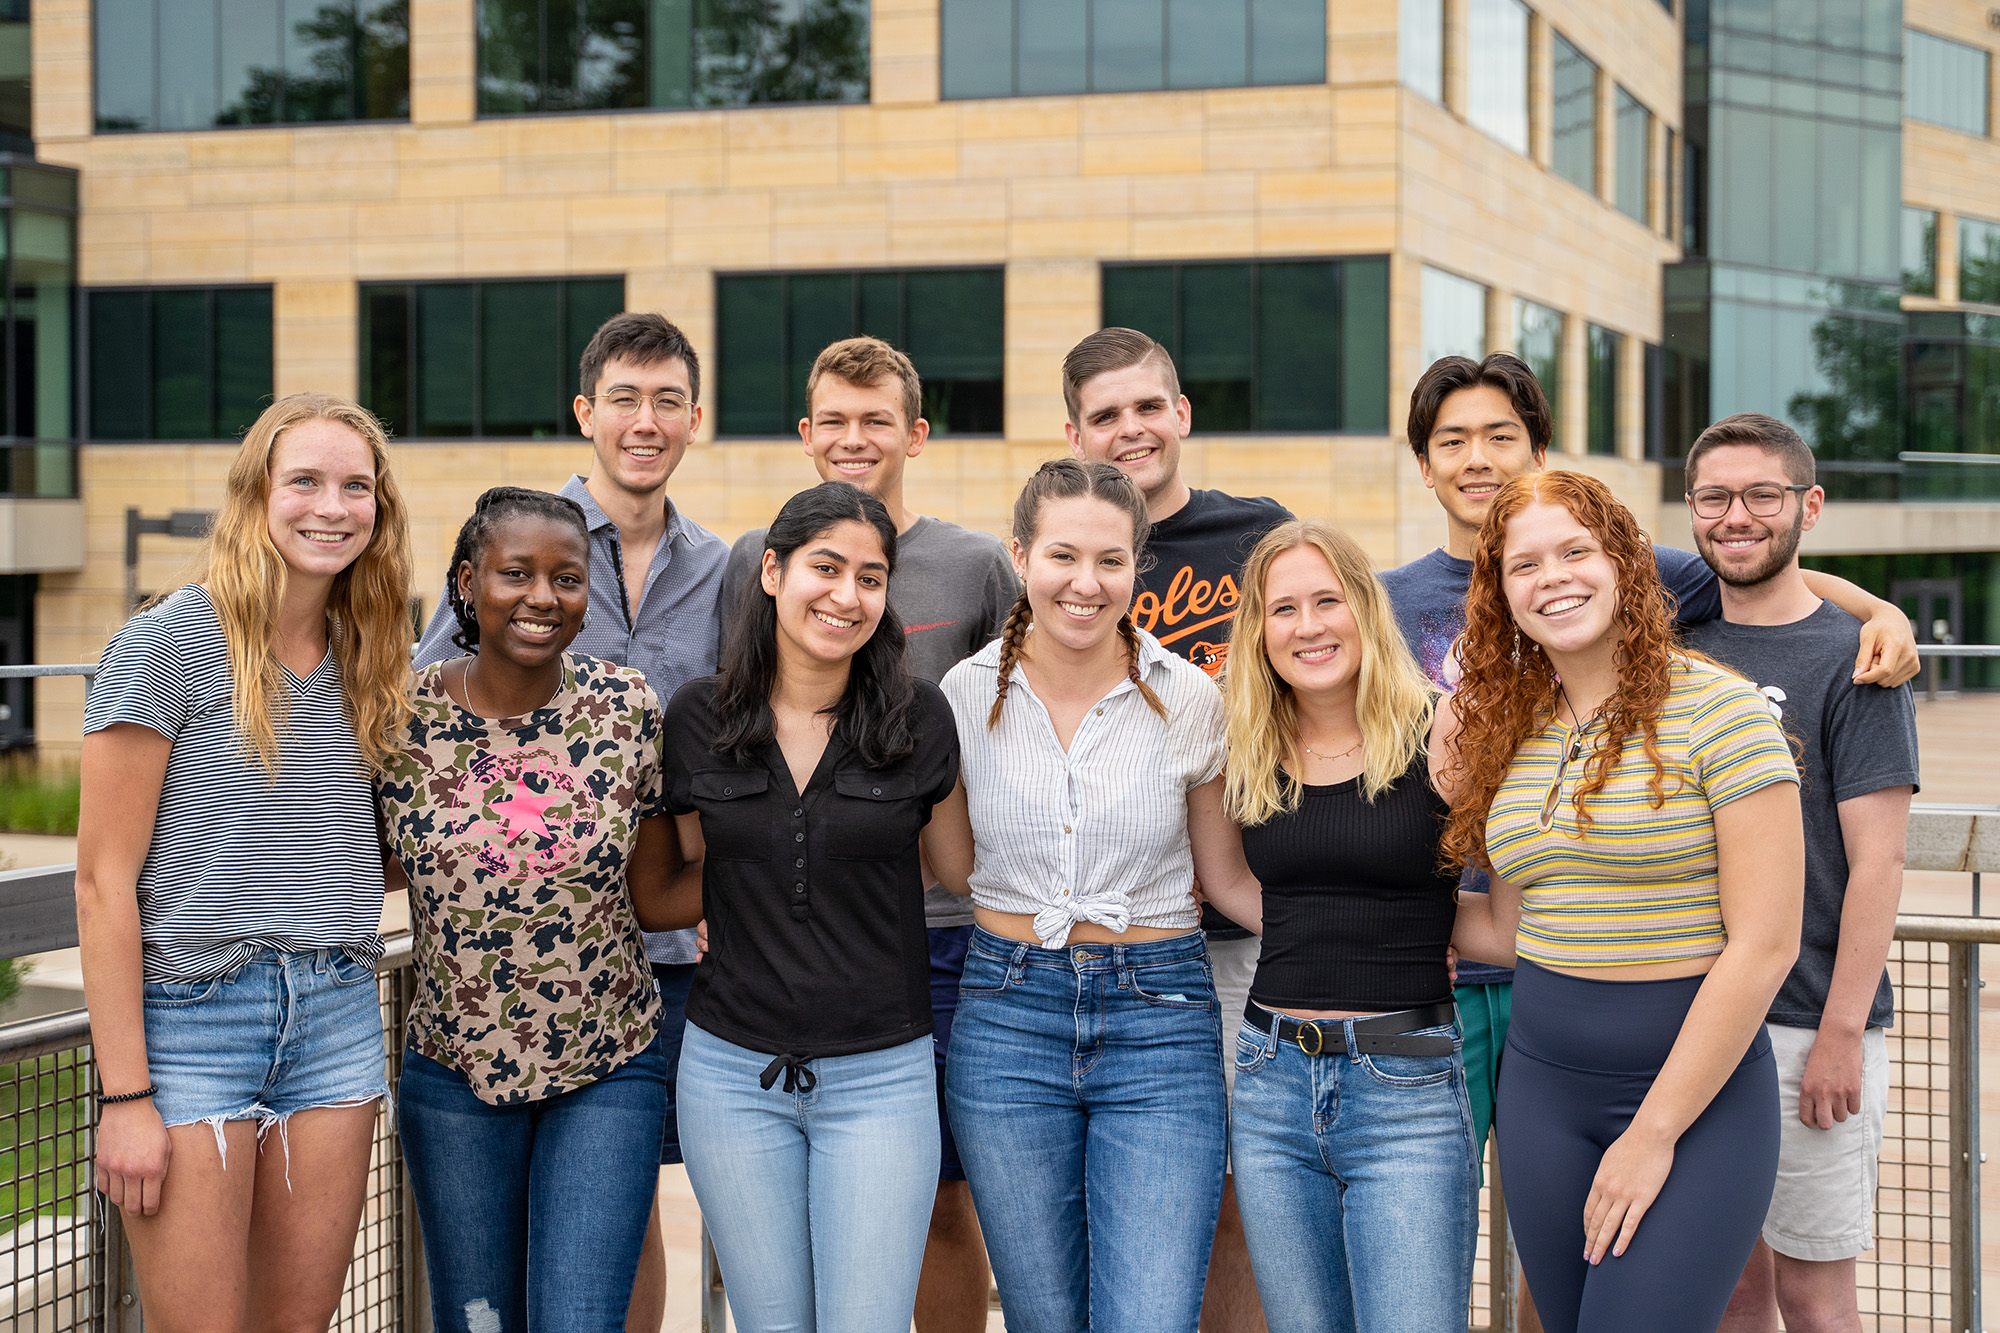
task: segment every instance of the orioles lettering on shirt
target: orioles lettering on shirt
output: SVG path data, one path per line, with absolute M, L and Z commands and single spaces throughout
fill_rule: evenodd
M 1147 589 L 1136 596 L 1132 610 L 1134 624 L 1154 635 L 1162 645 L 1170 647 L 1202 630 L 1221 627 L 1213 642 L 1199 640 L 1184 652 L 1188 660 L 1213 675 L 1219 675 L 1228 658 L 1227 626 L 1233 620 L 1241 600 L 1240 590 L 1232 574 L 1224 574 L 1217 580 L 1197 579 L 1191 565 L 1183 565 L 1170 579 L 1163 595 Z

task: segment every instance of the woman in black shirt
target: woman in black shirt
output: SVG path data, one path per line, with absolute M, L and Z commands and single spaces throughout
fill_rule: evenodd
M 686 684 L 666 708 L 663 752 L 668 808 L 676 815 L 685 866 L 674 885 L 681 925 L 705 915 L 709 948 L 693 982 L 678 1083 L 678 1127 L 690 1180 L 709 1226 L 739 1330 L 812 1328 L 902 1333 L 909 1328 L 938 1170 L 939 1140 L 919 831 L 956 788 L 959 751 L 951 711 L 936 687 L 910 677 L 903 662 L 903 630 L 885 601 L 897 534 L 882 502 L 846 482 L 829 482 L 791 498 L 766 532 L 760 577 L 732 612 L 721 673 Z
M 1259 542 L 1244 568 L 1225 688 L 1230 749 L 1224 794 L 1263 894 L 1219 893 L 1215 903 L 1233 920 L 1262 927 L 1263 951 L 1237 1038 L 1230 1146 L 1237 1194 L 1266 1317 L 1273 1332 L 1429 1333 L 1464 1324 L 1476 1233 L 1477 1184 L 1469 1107 L 1446 959 L 1456 911 L 1456 877 L 1439 869 L 1438 847 L 1448 810 L 1431 786 L 1425 743 L 1433 712 L 1432 692 L 1397 631 L 1387 597 L 1359 546 L 1324 522 L 1284 523 Z

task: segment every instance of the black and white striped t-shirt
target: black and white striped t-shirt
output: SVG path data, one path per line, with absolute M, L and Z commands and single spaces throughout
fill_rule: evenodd
M 288 725 L 281 728 L 275 780 L 256 761 L 233 722 L 233 680 L 222 628 L 206 592 L 191 584 L 128 621 L 107 646 L 88 694 L 84 733 L 136 722 L 173 740 L 151 841 L 137 884 L 145 978 L 150 981 L 200 981 L 225 973 L 263 947 L 286 952 L 340 946 L 361 962 L 374 963 L 383 951 L 378 929 L 383 901 L 382 858 L 370 778 L 348 719 L 337 660 L 332 651 L 306 680 L 283 672 L 290 693 Z

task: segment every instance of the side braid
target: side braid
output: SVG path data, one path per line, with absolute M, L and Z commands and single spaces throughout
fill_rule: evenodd
M 1168 710 L 1157 694 L 1143 681 L 1139 668 L 1140 646 L 1135 625 L 1128 610 L 1119 620 L 1118 629 L 1128 654 L 1127 675 L 1152 710 L 1163 720 L 1169 720 Z
M 1018 597 L 1005 622 L 1001 637 L 1002 649 L 999 661 L 996 694 L 987 719 L 989 730 L 997 727 L 1021 645 L 1032 617 L 1028 595 L 1024 590 Z

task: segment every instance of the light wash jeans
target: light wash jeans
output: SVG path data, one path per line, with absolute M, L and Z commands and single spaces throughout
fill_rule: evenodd
M 1277 1039 L 1275 1022 L 1268 1032 L 1243 1022 L 1237 1037 L 1231 1142 L 1237 1196 L 1266 1318 L 1272 1333 L 1429 1333 L 1465 1327 L 1477 1231 L 1477 1181 L 1466 1080 L 1454 1025 L 1424 1030 L 1454 1037 L 1452 1055 L 1306 1055 L 1295 1043 Z M 1345 1025 L 1351 1050 L 1352 1022 L 1326 1021 L 1328 1030 Z
M 691 1023 L 686 1026 L 677 1086 L 678 1131 L 689 1178 L 709 1229 L 738 1333 L 908 1333 L 939 1172 L 939 1138 L 933 1043 L 930 1035 L 875 1052 L 813 1059 L 791 1093 L 779 1081 L 766 1091 L 759 1081 L 773 1057 L 730 1043 Z
M 1132 945 L 1087 944 L 1048 950 L 976 930 L 968 952 L 946 1073 L 947 1102 L 1011 1333 L 1195 1333 L 1221 1196 L 1226 1146 L 1226 1116 L 1217 1007 L 1206 948 L 1200 933 Z

